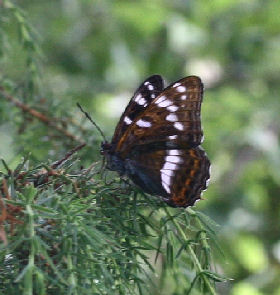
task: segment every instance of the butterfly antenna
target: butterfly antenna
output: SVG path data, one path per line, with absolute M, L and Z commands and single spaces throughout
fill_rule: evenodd
M 93 121 L 89 114 L 85 111 L 83 109 L 79 103 L 77 103 L 78 108 L 81 110 L 81 111 L 93 125 L 94 125 L 101 135 L 104 141 L 107 142 L 106 138 L 103 132 L 99 126 L 98 126 L 96 122 Z

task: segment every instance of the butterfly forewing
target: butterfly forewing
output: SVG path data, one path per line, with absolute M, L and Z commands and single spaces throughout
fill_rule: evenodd
M 161 196 L 165 202 L 174 207 L 185 207 L 193 205 L 196 200 L 200 199 L 201 192 L 207 188 L 207 183 L 210 176 L 209 172 L 210 166 L 210 162 L 202 148 L 198 147 L 192 149 L 184 150 L 173 149 L 161 150 L 137 154 L 128 159 L 130 169 L 128 169 L 128 174 L 133 181 L 142 188 L 145 192 Z
M 140 116 L 143 112 L 158 95 L 162 92 L 163 88 L 163 81 L 160 75 L 153 75 L 145 80 L 136 91 L 130 101 L 124 112 L 121 117 L 117 126 L 116 127 L 114 135 L 112 141 L 113 144 L 117 143 L 131 124 L 132 124 L 136 117 Z
M 172 84 L 161 92 L 146 108 L 142 113 L 133 120 L 117 143 L 116 151 L 120 153 L 123 157 L 127 157 L 132 149 L 152 147 L 161 148 L 190 148 L 198 146 L 201 142 L 203 134 L 201 127 L 200 112 L 203 93 L 203 85 L 199 77 L 193 76 L 189 76 L 178 81 Z

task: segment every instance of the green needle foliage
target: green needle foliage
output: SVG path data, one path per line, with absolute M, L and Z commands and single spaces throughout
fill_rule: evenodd
M 17 6 L 11 1 L 7 0 L 0 1 L 0 56 L 2 57 L 6 55 L 6 52 L 9 52 L 11 44 L 9 42 L 9 38 L 6 32 L 10 30 L 10 24 L 15 24 L 18 35 L 19 44 L 21 48 L 24 53 L 25 58 L 25 74 L 21 81 L 21 86 L 25 94 L 32 98 L 37 84 L 38 84 L 38 60 L 41 53 L 37 42 L 35 38 L 36 34 L 25 15 L 24 11 Z
M 14 170 L 7 167 L 1 172 L 2 194 L 2 214 L 5 218 L 2 223 L 2 233 L 6 238 L 6 242 L 1 244 L 0 259 L 0 269 L 1 291 L 9 294 L 151 294 L 151 289 L 158 290 L 153 294 L 164 294 L 164 288 L 169 287 L 174 289 L 175 294 L 216 294 L 213 282 L 225 280 L 211 271 L 211 255 L 209 240 L 215 233 L 208 226 L 209 222 L 206 217 L 193 210 L 171 209 L 157 199 L 143 194 L 133 187 L 117 178 L 111 179 L 109 184 L 99 177 L 98 164 L 84 170 L 77 170 L 77 160 L 71 158 L 54 170 L 52 165 L 41 165 L 29 168 L 27 159 Z M 172 276 L 173 286 L 165 286 L 166 276 Z

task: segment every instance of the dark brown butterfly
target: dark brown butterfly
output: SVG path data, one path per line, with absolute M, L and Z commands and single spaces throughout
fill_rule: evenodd
M 143 82 L 133 96 L 121 117 L 114 134 L 111 143 L 103 142 L 101 151 L 105 156 L 108 169 L 117 171 L 121 175 L 126 175 L 145 192 L 161 197 L 167 204 L 173 207 L 185 207 L 193 205 L 200 197 L 202 191 L 206 189 L 210 174 L 210 162 L 205 152 L 200 146 L 203 136 L 201 125 L 200 113 L 203 94 L 203 85 L 199 77 L 193 76 L 186 77 L 165 88 L 161 76 L 153 75 Z

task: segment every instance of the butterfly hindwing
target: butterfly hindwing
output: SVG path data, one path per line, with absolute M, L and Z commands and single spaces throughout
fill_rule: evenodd
M 185 150 L 171 149 L 154 151 L 143 153 L 139 153 L 126 160 L 127 171 L 130 178 L 146 192 L 152 194 L 161 196 L 163 200 L 171 206 L 176 207 L 185 207 L 193 205 L 196 200 L 200 199 L 201 192 L 207 188 L 207 183 L 210 176 L 209 172 L 210 166 L 210 162 L 204 150 L 200 147 Z
M 153 100 L 150 103 L 141 114 L 136 117 L 119 139 L 117 144 L 116 151 L 120 153 L 123 157 L 127 157 L 132 149 L 151 146 L 159 148 L 190 148 L 198 146 L 201 143 L 203 134 L 201 127 L 200 111 L 203 94 L 203 85 L 199 77 L 193 76 L 189 76 L 174 83 L 165 89 Z
M 114 135 L 111 143 L 117 143 L 118 141 L 123 135 L 128 128 L 139 115 L 148 107 L 152 100 L 153 100 L 162 92 L 163 88 L 163 81 L 160 75 L 153 75 L 145 80 L 139 87 L 134 94 L 124 112 L 121 117 L 117 126 L 116 127 Z

